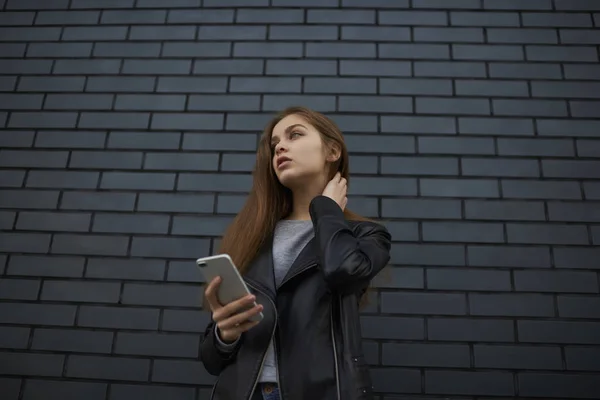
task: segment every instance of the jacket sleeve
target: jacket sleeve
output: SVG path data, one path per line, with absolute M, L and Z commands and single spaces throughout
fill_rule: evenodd
M 319 256 L 322 271 L 330 289 L 347 293 L 355 292 L 363 288 L 383 269 L 390 259 L 391 236 L 384 226 L 376 223 L 369 223 L 357 236 L 345 220 L 343 211 L 335 201 L 328 197 L 323 195 L 315 197 L 311 202 L 309 209 L 313 224 L 316 242 L 319 250 Z
M 234 343 L 225 347 L 219 345 L 216 330 L 216 326 L 213 320 L 211 320 L 205 330 L 200 349 L 200 359 L 206 369 L 211 375 L 218 376 L 226 366 L 233 362 L 238 352 L 242 340 L 240 338 Z

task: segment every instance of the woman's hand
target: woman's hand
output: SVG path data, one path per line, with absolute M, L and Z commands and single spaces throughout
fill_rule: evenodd
M 209 303 L 212 313 L 212 318 L 215 322 L 218 328 L 219 337 L 223 342 L 230 343 L 235 342 L 240 337 L 242 333 L 257 325 L 260 321 L 249 321 L 250 318 L 262 311 L 263 305 L 257 305 L 248 309 L 253 303 L 256 298 L 252 295 L 248 295 L 225 305 L 221 305 L 216 295 L 221 282 L 220 277 L 216 277 L 210 282 L 205 291 L 205 298 Z
M 329 197 L 335 201 L 339 205 L 342 210 L 344 210 L 347 204 L 347 180 L 340 175 L 339 171 L 328 183 L 324 189 L 322 195 Z

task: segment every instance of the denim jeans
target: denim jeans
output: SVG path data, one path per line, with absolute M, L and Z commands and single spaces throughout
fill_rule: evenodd
M 255 392 L 253 396 L 253 400 L 280 400 L 279 389 L 277 385 L 273 383 L 259 383 L 256 388 Z

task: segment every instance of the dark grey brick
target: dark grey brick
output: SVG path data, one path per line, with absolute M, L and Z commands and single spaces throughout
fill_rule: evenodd
M 167 11 L 163 10 L 129 10 L 125 11 L 117 10 L 112 11 L 110 10 L 104 10 L 100 19 L 100 24 L 122 24 L 126 25 L 133 24 L 160 24 L 165 22 Z
M 69 360 L 65 375 L 68 377 L 93 379 L 114 380 L 141 381 L 146 381 L 149 373 L 150 365 L 150 360 L 144 359 L 128 359 L 123 357 L 115 358 L 97 356 L 77 355 L 71 355 Z
M 200 25 L 198 29 L 197 39 L 202 40 L 241 40 L 245 41 L 256 40 L 262 40 L 266 39 L 267 30 L 265 26 L 251 25 L 224 25 L 220 26 L 214 25 Z
M 0 229 L 5 230 L 10 230 L 12 229 L 16 214 L 15 212 L 1 211 L 0 212 Z M 4 265 L 1 262 L 0 265 Z
M 420 265 L 443 266 L 465 266 L 465 254 L 463 245 L 452 245 L 416 244 L 392 244 L 391 253 L 391 264 L 406 265 Z
M 199 190 L 203 191 L 230 192 L 247 192 L 250 188 L 252 181 L 251 175 L 247 174 L 203 174 L 183 173 L 178 176 L 177 190 L 194 191 Z
M 600 199 L 600 184 L 593 182 L 584 182 L 583 185 L 585 193 L 586 199 Z
M 157 88 L 157 92 L 171 93 L 225 93 L 227 85 L 227 78 L 205 77 L 159 77 Z
M 588 238 L 586 226 L 580 225 L 538 224 L 506 224 L 508 243 L 544 244 L 563 244 L 567 245 L 571 244 L 575 245 L 579 244 L 588 245 Z
M 567 107 L 565 101 L 551 100 L 510 100 L 494 99 L 492 102 L 493 111 L 494 115 L 519 116 L 567 116 Z
M 352 179 L 352 182 L 348 190 L 350 195 L 388 195 L 397 196 L 404 195 L 409 196 L 417 194 L 416 179 L 371 177 L 357 177 Z
M 0 27 L 0 42 L 9 41 L 14 42 L 52 41 L 58 41 L 61 34 L 61 28 L 57 27 Z
M 62 35 L 62 40 L 73 41 L 102 41 L 125 40 L 127 35 L 127 27 L 121 26 L 102 27 L 98 26 L 93 27 L 64 27 Z M 46 28 L 50 30 L 55 28 Z M 50 39 L 48 36 L 47 40 Z
M 443 0 L 413 0 L 413 8 L 443 8 L 445 7 L 449 9 L 477 9 L 481 8 L 480 2 L 476 0 L 452 0 L 452 2 L 447 2 Z
M 494 145 L 492 139 L 486 138 L 467 138 L 445 137 L 418 137 L 418 143 L 419 153 L 426 154 L 458 154 L 462 155 L 471 154 L 494 154 Z
M 371 368 L 369 373 L 373 375 L 372 381 L 373 385 L 373 390 L 377 392 L 394 393 L 418 393 L 420 389 L 419 382 L 420 373 L 416 369 L 408 370 L 410 369 L 391 368 Z
M 86 277 L 106 279 L 148 280 L 155 281 L 161 281 L 164 279 L 166 262 L 161 260 L 131 259 L 100 258 L 96 259 L 90 259 L 86 269 Z
M 421 268 L 397 267 L 389 267 L 380 275 L 377 276 L 373 282 L 373 287 L 386 288 L 395 288 L 418 289 L 424 288 L 424 275 Z
M 433 117 L 411 116 L 381 116 L 381 132 L 392 133 L 423 134 L 456 134 L 454 118 L 450 117 Z
M 75 11 L 71 10 L 69 11 L 42 11 L 38 12 L 35 21 L 35 25 L 60 25 L 64 26 L 69 25 L 92 25 L 96 24 L 100 18 L 100 11 Z
M 268 122 L 273 116 L 272 114 L 260 113 L 249 114 L 247 113 L 229 113 L 227 116 L 226 126 L 226 130 L 237 130 L 245 132 L 252 131 L 262 131 Z
M 42 300 L 57 301 L 94 302 L 116 303 L 119 299 L 120 283 L 108 282 L 84 282 L 62 281 L 54 280 L 45 282 L 42 288 L 41 297 Z
M 337 75 L 337 62 L 333 60 L 306 60 L 302 59 L 298 60 L 284 60 L 268 59 L 266 62 L 266 75 L 303 75 L 307 76 L 314 75 Z
M 519 291 L 538 292 L 549 292 L 553 293 L 560 292 L 585 293 L 598 293 L 598 283 L 594 272 L 570 271 L 514 271 L 515 286 L 515 290 Z
M 4 299 L 21 300 L 37 300 L 41 281 L 32 279 L 25 279 L 5 278 L 0 281 L 0 298 Z
M 206 111 L 256 111 L 260 110 L 260 96 L 256 95 L 191 95 L 188 100 L 187 110 Z
M 195 388 L 189 387 L 161 386 L 151 385 L 111 384 L 111 400 L 123 400 L 131 398 L 147 398 L 149 399 L 154 397 L 161 398 L 177 398 L 186 399 L 194 397 Z M 210 392 L 206 394 L 202 394 L 202 388 L 200 391 L 200 396 L 209 396 Z
M 422 227 L 424 241 L 439 242 L 463 242 L 484 243 L 503 242 L 503 229 L 502 224 L 467 222 L 423 222 Z
M 78 192 L 68 191 L 63 194 L 60 206 L 61 209 L 76 210 L 100 210 L 123 211 L 133 211 L 136 197 L 134 193 L 118 193 L 96 192 Z
M 529 97 L 529 91 L 527 83 L 522 81 L 508 81 L 504 80 L 500 81 L 478 80 L 456 80 L 455 82 L 457 95 L 476 96 L 510 97 Z
M 8 123 L 8 127 L 13 128 L 40 128 L 44 129 L 53 128 L 74 128 L 77 117 L 77 113 L 69 112 L 13 112 Z
M 222 236 L 226 229 L 233 219 L 229 217 L 219 217 L 211 216 L 209 217 L 174 217 L 173 224 L 172 233 L 176 235 L 210 236 Z
M 396 241 L 411 241 L 415 242 L 419 240 L 419 228 L 417 222 L 408 222 L 388 221 L 384 221 L 385 226 Z M 350 204 L 353 204 L 352 200 Z
M 545 220 L 544 204 L 540 202 L 522 201 L 499 201 L 487 200 L 483 201 L 473 200 L 465 202 L 465 216 L 469 219 L 494 220 L 506 221 L 507 220 L 522 220 L 541 221 Z
M 152 149 L 171 150 L 178 149 L 181 136 L 181 134 L 177 132 L 111 132 L 108 141 L 107 147 L 117 149 Z
M 183 95 L 158 95 L 160 94 L 148 95 L 119 94 L 116 97 L 114 108 L 116 110 L 163 111 L 180 111 L 184 110 L 186 103 L 186 97 Z
M 4 148 L 11 148 L 32 147 L 34 138 L 34 130 L 28 130 L 27 131 L 21 130 L 8 130 L 4 129 L 0 134 L 0 146 Z
M 22 75 L 35 74 L 48 74 L 51 69 L 51 60 L 15 59 L 6 59 L 4 60 L 0 60 L 0 74 L 18 74 Z
M 180 129 L 181 130 L 196 130 L 200 128 L 205 129 L 222 129 L 223 125 L 223 114 L 211 113 L 200 114 L 192 113 L 158 113 L 153 115 L 151 125 L 151 129 L 164 130 Z
M 151 356 L 187 357 L 193 357 L 197 355 L 199 350 L 199 343 L 196 335 L 151 333 L 138 333 L 122 332 L 117 334 L 115 341 L 115 353 L 120 354 L 125 354 Z
M 304 22 L 304 13 L 302 9 L 267 9 L 263 10 L 259 9 L 251 9 L 237 9 L 236 16 L 236 22 L 241 23 L 263 23 L 284 24 L 291 23 L 291 24 Z M 275 27 L 277 26 L 271 26 L 271 33 Z M 190 13 L 187 9 L 184 13 Z M 203 10 L 203 13 L 207 11 L 209 10 Z
M 510 273 L 506 271 L 478 270 L 460 270 L 447 268 L 441 269 L 429 269 L 426 271 L 427 279 L 427 288 L 437 290 L 457 290 L 480 291 L 507 291 L 511 290 L 511 284 Z M 471 310 L 479 303 L 475 301 L 474 294 L 470 294 L 470 306 Z
M 329 114 L 329 117 L 334 120 L 340 129 L 344 132 L 377 132 L 378 120 L 377 116 L 371 115 L 359 115 L 337 114 Z
M 597 296 L 591 297 L 583 296 L 558 295 L 558 308 L 560 317 L 579 318 L 598 318 L 600 308 L 598 303 L 599 299 Z
M 112 77 L 92 77 L 88 78 L 86 86 L 86 91 L 91 92 L 152 92 L 154 89 L 155 81 L 155 77 L 140 77 L 118 76 Z M 57 79 L 73 79 L 71 78 L 54 78 Z M 83 89 L 83 82 L 81 86 Z
M 96 57 L 114 58 L 131 57 L 158 57 L 160 53 L 161 45 L 160 43 L 129 43 L 125 42 L 119 43 L 105 42 L 103 43 L 95 43 L 93 54 Z
M 581 268 L 596 269 L 600 267 L 597 261 L 600 251 L 599 247 L 555 247 L 554 250 L 555 266 L 558 268 Z
M 437 219 L 461 219 L 461 205 L 459 200 L 406 199 L 382 199 L 382 217 L 399 218 Z
M 424 331 L 425 327 L 423 318 L 410 318 L 379 316 L 361 316 L 361 324 L 363 327 L 363 334 L 365 338 L 376 339 L 392 339 L 399 340 L 403 339 L 412 340 L 420 340 L 424 339 L 425 335 Z
M 560 64 L 546 64 L 532 63 L 528 64 L 522 63 L 489 63 L 489 77 L 494 78 L 531 79 L 562 79 L 562 74 Z
M 552 10 L 552 0 L 531 0 L 524 2 L 517 0 L 484 0 L 484 8 L 493 10 L 498 9 L 525 10 Z
M 557 10 L 582 11 L 592 11 L 590 10 L 600 11 L 600 5 L 596 3 L 585 0 L 555 0 L 555 6 Z
M 269 32 L 269 39 L 274 40 L 336 40 L 338 37 L 338 28 L 334 26 L 316 25 L 304 26 L 306 25 L 275 25 L 270 27 Z
M 290 92 L 301 92 L 301 79 L 297 77 L 232 77 L 230 80 L 230 91 L 234 92 L 267 93 Z M 306 78 L 310 80 L 315 78 Z
M 206 7 L 265 7 L 269 5 L 269 2 L 266 0 L 258 0 L 251 2 L 247 2 L 243 0 L 203 0 L 203 6 Z M 287 3 L 290 0 L 276 0 L 279 2 Z M 282 5 L 284 6 L 288 4 L 286 4 L 272 4 L 276 6 Z
M 217 197 L 217 213 L 224 214 L 236 214 L 240 211 L 246 200 L 247 196 L 245 195 L 239 195 L 219 194 Z
M 376 55 L 376 43 L 353 43 L 331 42 L 322 42 L 320 43 L 307 43 L 306 45 L 305 56 L 319 58 L 374 58 Z
M 84 213 L 60 213 L 38 212 L 20 212 L 17 220 L 16 229 L 22 230 L 45 231 L 64 231 L 85 232 L 89 230 L 91 215 Z
M 414 30 L 414 40 L 418 42 L 437 42 L 454 43 L 459 42 L 469 43 L 473 42 L 475 43 L 484 41 L 483 30 L 482 28 L 455 28 L 457 27 L 444 28 L 416 27 Z
M 558 181 L 546 180 L 542 181 L 526 180 L 502 180 L 502 189 L 503 197 L 508 198 L 537 199 L 581 199 L 581 193 L 579 185 L 575 182 Z
M 15 90 L 17 78 L 13 76 L 0 76 L 0 91 L 5 92 L 10 92 Z
M 466 296 L 462 294 L 412 293 L 381 293 L 381 311 L 385 313 L 412 314 L 447 315 L 464 315 L 466 312 Z
M 192 58 L 201 53 L 205 57 L 227 57 L 231 52 L 231 44 L 227 42 L 170 42 L 163 44 L 162 57 L 175 57 Z
M 487 176 L 510 177 L 540 177 L 540 172 L 537 160 L 502 159 L 476 158 L 461 158 L 462 175 L 467 176 Z
M 341 29 L 341 37 L 343 40 L 376 41 L 408 41 L 410 38 L 410 28 L 401 27 L 403 28 L 396 27 L 374 26 L 367 27 L 363 26 L 343 26 Z M 334 35 L 336 39 L 338 35 Z
M 184 10 L 170 10 L 167 19 L 167 23 L 181 23 L 200 24 L 223 23 L 233 23 L 235 10 L 227 9 L 206 9 L 200 8 L 199 4 L 182 4 L 181 8 L 191 8 Z M 168 4 L 159 3 L 155 0 L 150 0 L 157 3 L 156 7 L 164 7 Z M 171 2 L 167 5 L 173 7 L 174 3 Z M 194 0 L 195 3 L 200 3 L 200 0 Z
M 457 179 L 421 179 L 421 194 L 425 196 L 440 197 L 485 197 L 490 198 L 499 197 L 498 188 L 497 183 L 491 180 Z
M 12 150 L 0 150 L 0 167 L 15 167 L 38 168 L 62 168 L 66 167 L 68 152 L 62 151 L 42 151 Z
M 26 171 L 2 170 L 0 173 L 0 186 L 5 187 L 21 187 L 24 181 Z
M 570 137 L 568 136 L 583 137 L 600 137 L 600 121 L 592 120 L 577 120 L 555 119 L 541 119 L 536 122 L 538 130 L 538 134 L 542 136 L 563 136 Z
M 95 151 L 75 151 L 71 153 L 71 159 L 69 163 L 69 167 L 74 168 L 114 169 L 139 169 L 142 165 L 142 153 L 138 152 Z
M 98 353 L 103 353 L 107 354 L 111 353 L 111 348 L 113 340 L 113 332 L 58 329 L 36 329 L 33 336 L 32 349 L 60 352 L 75 352 Z
M 189 74 L 192 68 L 191 60 L 125 60 L 123 66 L 123 73 L 128 74 L 153 75 L 151 74 L 162 75 L 166 75 L 181 74 L 185 75 Z
M 102 178 L 100 187 L 104 189 L 144 190 L 173 190 L 175 183 L 175 173 L 157 173 L 135 172 L 104 172 Z
M 114 307 L 81 305 L 77 325 L 85 327 L 120 329 L 136 329 L 157 330 L 159 323 L 159 309 L 140 308 Z
M 45 354 L 6 352 L 0 352 L 0 373 L 4 374 L 19 375 L 36 375 L 48 377 L 61 377 L 65 359 L 65 355 L 55 354 Z
M 449 45 L 445 44 L 409 43 L 382 43 L 378 45 L 378 58 L 401 59 L 450 59 L 450 50 Z
M 415 153 L 415 142 L 413 138 L 404 136 L 363 135 L 355 135 L 347 134 L 345 138 L 346 145 L 350 153 Z
M 21 11 L 14 12 L 8 11 L 5 11 L 11 9 L 9 8 L 4 9 L 0 17 L 0 22 L 2 26 L 13 26 L 28 25 L 32 25 L 34 20 L 36 16 L 35 10 L 39 10 L 39 8 L 35 6 L 34 11 L 29 12 Z M 3 6 L 3 1 L 0 6 Z
M 526 46 L 527 59 L 533 61 L 569 62 L 598 62 L 598 54 L 592 46 L 585 47 L 579 46 Z
M 577 140 L 577 154 L 581 157 L 600 157 L 600 141 L 594 140 L 586 140 L 580 139 L 582 140 Z M 600 102 L 598 105 L 600 106 Z
M 381 170 L 382 174 L 420 175 L 458 175 L 458 159 L 447 157 L 443 158 L 427 157 L 381 157 Z
M 532 95 L 536 97 L 556 97 L 563 98 L 567 97 L 582 98 L 600 98 L 600 83 L 584 82 L 532 82 Z
M 174 25 L 170 26 L 155 26 L 131 26 L 129 34 L 129 40 L 144 40 L 151 41 L 174 40 L 193 40 L 196 35 L 196 26 L 182 25 L 178 26 Z
M 440 114 L 463 115 L 490 115 L 490 110 L 489 101 L 482 99 L 463 99 L 455 98 L 451 99 L 439 98 L 422 98 L 416 98 L 416 112 L 420 114 Z
M 441 318 L 428 318 L 428 340 L 453 341 L 478 341 L 501 342 L 513 342 L 515 337 L 513 322 L 508 320 L 488 319 Z
M 520 25 L 519 14 L 515 12 L 489 12 L 485 11 L 479 12 L 471 12 L 457 11 L 455 12 L 450 12 L 450 17 L 451 25 L 456 26 L 475 26 L 479 27 L 494 26 L 504 26 L 508 27 Z
M 130 129 L 147 128 L 149 121 L 149 114 L 145 113 L 134 113 L 112 112 L 101 113 L 89 112 L 82 112 L 78 122 L 78 128 L 97 128 L 104 129 L 108 128 L 121 129 Z
M 26 185 L 27 187 L 46 188 L 79 189 L 91 189 L 96 188 L 99 177 L 99 172 L 63 171 L 31 171 L 28 175 Z
M 569 140 L 553 139 L 542 139 L 538 138 L 534 139 L 506 138 L 499 138 L 497 141 L 499 155 L 518 156 L 534 156 L 565 157 L 570 157 L 574 156 L 573 142 Z
M 558 36 L 556 30 L 552 29 L 543 29 L 529 28 L 525 29 L 501 28 L 487 28 L 487 41 L 490 43 L 512 43 L 535 44 L 551 44 L 558 43 Z
M 452 44 L 452 55 L 454 59 L 461 60 L 480 60 L 501 61 L 524 60 L 524 53 L 521 46 L 505 45 L 488 45 L 466 44 Z
M 96 214 L 92 228 L 92 232 L 111 233 L 132 233 L 155 234 L 166 234 L 169 228 L 169 216 L 163 215 L 150 215 L 138 214 L 134 215 L 114 214 Z
M 55 398 L 67 398 L 71 396 L 93 400 L 101 400 L 105 398 L 108 386 L 106 383 L 94 383 L 86 382 L 64 381 L 66 380 L 58 381 L 42 380 L 30 379 L 24 391 L 23 399 L 28 400 L 48 396 Z
M 7 275 L 16 275 L 42 277 L 55 277 L 78 278 L 83 276 L 85 257 L 38 256 L 12 255 L 10 260 Z
M 162 170 L 185 171 L 216 171 L 218 167 L 219 155 L 215 153 L 196 153 L 192 154 L 172 153 L 162 153 L 147 153 L 145 158 L 144 165 L 144 170 Z
M 416 61 L 414 64 L 414 76 L 441 77 L 465 77 L 469 78 L 484 77 L 486 76 L 486 69 L 484 63 L 470 62 L 442 62 L 420 61 Z
M 261 111 L 281 111 L 282 105 L 301 104 L 319 112 L 330 112 L 336 110 L 336 97 L 333 95 L 282 95 L 275 94 L 271 95 L 264 95 L 262 103 Z M 340 106 L 339 111 L 343 111 L 341 104 Z
M 372 94 L 376 93 L 376 89 L 377 83 L 375 78 L 332 78 L 310 77 L 304 78 L 304 91 L 308 93 L 359 93 Z
M 524 342 L 545 343 L 578 344 L 596 344 L 600 343 L 600 325 L 596 322 L 572 321 L 552 321 L 530 320 L 517 321 L 520 341 Z
M 201 257 L 208 254 L 209 246 L 209 239 L 154 237 L 134 237 L 132 242 L 131 255 L 143 257 L 176 258 L 183 258 L 188 259 Z M 187 306 L 196 304 L 196 301 L 200 299 L 195 288 L 191 288 L 193 291 L 193 295 L 196 300 L 191 302 L 186 302 Z M 157 304 L 156 299 L 148 304 Z M 153 291 L 152 297 L 156 297 L 156 293 Z M 177 297 L 175 295 L 174 302 Z
M 14 303 L 4 302 L 0 304 L 0 319 L 2 323 L 17 324 L 43 325 L 60 326 L 69 326 L 74 325 L 76 306 L 66 305 L 44 304 L 22 303 Z
M 452 86 L 452 81 L 447 79 L 435 79 L 401 78 L 397 79 L 389 78 L 379 78 L 379 93 L 384 94 L 424 95 L 451 95 L 453 91 Z
M 516 118 L 474 118 L 462 117 L 458 119 L 459 125 L 459 133 L 464 134 L 490 135 L 499 136 L 508 135 L 513 136 L 530 135 L 534 135 L 534 125 L 532 119 Z
M 444 26 L 448 25 L 447 16 L 447 12 L 437 11 L 420 11 L 409 10 L 405 11 L 378 11 L 378 20 L 380 24 L 387 25 L 400 25 L 409 26 L 414 24 L 422 26 L 424 25 L 439 26 Z M 390 1 L 385 2 L 391 7 L 400 7 L 395 5 L 398 2 Z
M 518 369 L 547 369 L 562 370 L 562 362 L 560 348 L 556 347 L 549 347 L 527 346 L 487 345 L 474 345 L 475 366 L 479 368 Z
M 566 348 L 566 357 L 567 369 L 572 370 L 594 371 L 598 371 L 600 368 L 598 361 L 600 358 L 600 354 L 598 353 L 598 349 L 594 349 L 573 347 L 574 348 Z
M 494 372 L 472 371 L 467 372 L 457 371 L 437 371 L 427 371 L 425 374 L 427 380 L 426 389 L 429 393 L 437 393 L 441 394 L 448 393 L 452 393 L 465 395 L 484 394 L 498 396 L 509 396 L 514 395 L 515 391 L 512 373 L 506 372 Z
M 340 63 L 340 75 L 355 75 L 378 76 L 411 76 L 411 68 L 410 63 L 404 62 L 388 61 L 376 60 L 378 61 L 355 60 L 342 60 Z
M 58 58 L 67 57 L 89 57 L 92 52 L 92 43 L 68 43 L 31 43 L 27 48 L 27 57 L 54 57 Z M 96 49 L 100 44 L 101 43 L 96 43 Z
M 376 19 L 375 10 L 313 10 L 309 9 L 307 12 L 307 22 L 310 23 L 339 24 L 374 24 Z
M 217 134 L 205 133 L 200 134 L 196 133 L 185 133 L 183 139 L 183 148 L 187 150 L 208 150 L 231 151 L 252 151 L 256 150 L 256 136 L 249 134 L 235 134 L 221 133 Z
M 559 29 L 560 41 L 564 44 L 592 45 L 596 45 L 600 43 L 600 39 L 597 34 L 597 30 L 589 29 L 590 30 L 578 29 Z
M 205 60 L 194 60 L 193 74 L 204 75 L 262 75 L 264 60 L 251 60 L 229 59 L 224 59 L 212 60 L 209 59 Z M 252 44 L 246 43 L 242 43 L 247 46 Z M 226 87 L 224 83 L 222 87 Z
M 16 190 L 5 189 L 0 191 L 0 207 L 5 208 L 28 209 L 55 209 L 58 203 L 58 191 L 52 191 L 26 190 L 21 189 Z
M 47 94 L 43 109 L 50 110 L 108 110 L 112 108 L 113 96 L 109 94 Z
M 600 161 L 568 160 L 542 160 L 542 168 L 544 177 L 557 178 L 583 178 L 596 179 L 600 178 Z
M 0 345 L 2 348 L 19 349 L 27 349 L 31 329 L 22 327 L 0 327 Z M 18 385 L 16 385 L 16 395 L 12 398 L 10 394 L 13 388 L 9 387 L 10 383 L 0 379 L 0 385 L 3 385 L 3 391 L 8 388 L 9 392 L 9 399 L 18 399 L 19 391 Z
M 568 202 L 548 202 L 548 207 L 549 219 L 552 221 L 589 222 L 600 222 L 600 207 L 594 203 Z
M 254 58 L 261 57 L 284 58 L 296 58 L 301 57 L 303 49 L 302 43 L 284 42 L 240 42 L 233 45 L 233 53 L 234 57 L 250 57 Z
M 222 158 L 221 167 L 221 171 L 240 172 L 251 172 L 254 167 L 256 158 L 255 154 L 223 154 Z M 377 173 L 377 164 L 375 158 L 375 164 L 374 173 Z
M 70 4 L 70 9 L 84 9 L 117 8 L 133 8 L 134 4 L 134 0 L 72 0 Z
M 597 118 L 600 114 L 600 101 L 570 101 L 569 106 L 571 113 L 572 117 L 585 118 Z
M 106 256 L 110 255 L 117 256 L 123 256 L 127 255 L 127 251 L 129 238 L 125 236 L 93 235 L 86 235 L 56 234 L 53 239 L 51 253 L 58 254 L 95 255 Z M 111 296 L 112 301 L 118 301 L 119 295 L 119 284 L 115 283 L 106 284 L 97 282 L 64 282 L 62 285 L 52 280 L 44 285 L 53 284 L 49 287 L 53 288 L 52 297 L 70 296 L 74 294 L 75 289 L 79 289 L 80 296 L 85 297 L 87 292 L 95 287 L 99 296 L 106 295 L 108 287 L 112 289 Z M 98 301 L 106 301 L 106 298 L 95 300 Z M 72 301 L 79 301 L 82 299 L 77 299 L 73 298 Z M 42 298 L 46 297 L 43 291 Z M 47 290 L 46 285 L 43 290 Z M 93 290 L 90 295 L 93 295 Z

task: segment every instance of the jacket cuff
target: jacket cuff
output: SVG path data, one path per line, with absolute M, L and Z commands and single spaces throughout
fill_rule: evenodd
M 216 337 L 216 341 L 215 343 L 218 349 L 225 352 L 229 352 L 233 351 L 241 339 L 238 337 L 235 341 L 231 343 L 224 343 L 220 337 L 217 325 L 215 323 L 214 330 L 214 336 Z
M 319 195 L 311 200 L 309 207 L 309 212 L 313 221 L 317 221 L 320 217 L 327 216 L 331 216 L 345 220 L 344 212 L 338 204 L 334 200 L 327 196 Z

